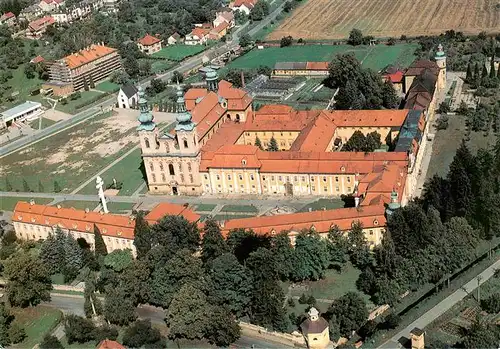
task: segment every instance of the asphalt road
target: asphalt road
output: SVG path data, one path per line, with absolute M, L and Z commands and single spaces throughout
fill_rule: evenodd
M 68 295 L 51 294 L 51 302 L 46 304 L 52 307 L 57 308 L 64 312 L 64 313 L 84 316 L 83 305 L 84 307 L 84 301 L 83 297 Z M 252 346 L 255 348 L 287 348 L 284 345 L 266 341 L 259 338 L 255 338 L 247 336 L 243 336 L 230 347 L 241 348 L 251 348 Z M 150 319 L 152 323 L 157 323 L 164 324 L 164 320 L 165 314 L 163 309 L 150 306 L 140 306 L 138 309 L 138 314 L 141 319 Z
M 464 299 L 467 295 L 471 294 L 478 286 L 478 284 L 482 284 L 492 277 L 497 269 L 500 269 L 500 258 L 497 257 L 497 261 L 481 273 L 475 278 L 466 284 L 432 308 L 388 341 L 379 347 L 381 349 L 388 349 L 399 348 L 403 347 L 400 343 L 406 342 L 410 335 L 410 331 L 416 327 L 422 329 L 423 329 L 430 324 L 440 316 L 442 315 L 457 303 Z

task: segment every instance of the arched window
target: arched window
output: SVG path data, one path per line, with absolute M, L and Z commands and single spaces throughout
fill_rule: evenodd
M 150 148 L 150 143 L 148 138 L 146 138 L 144 139 L 145 143 L 145 147 L 147 148 Z
M 163 173 L 161 174 L 162 182 L 165 182 L 166 180 L 165 174 Z
M 236 114 L 236 121 L 239 122 L 240 120 L 240 115 L 238 114 Z
M 192 170 L 191 163 L 188 163 L 188 172 L 191 172 Z
M 160 163 L 160 171 L 164 171 L 164 167 L 163 163 Z
M 188 144 L 187 139 L 183 139 L 184 148 L 188 148 Z
M 153 171 L 154 171 L 154 165 L 151 161 L 150 166 L 150 170 Z
M 174 167 L 173 164 L 169 164 L 168 166 L 170 175 L 175 175 Z
M 168 154 L 169 150 L 169 146 L 168 142 L 165 142 L 166 151 Z

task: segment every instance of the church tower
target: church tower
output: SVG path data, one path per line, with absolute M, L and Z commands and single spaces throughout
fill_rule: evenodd
M 397 192 L 393 190 L 391 194 L 391 200 L 386 209 L 386 215 L 387 217 L 393 214 L 393 212 L 401 207 L 401 204 L 399 203 L 398 194 Z
M 213 92 L 217 92 L 218 86 L 218 75 L 216 71 L 212 69 L 211 69 L 206 72 L 206 79 L 208 90 Z
M 440 70 L 439 69 L 438 85 L 438 89 L 444 89 L 446 86 L 446 58 L 445 53 L 441 44 L 439 44 L 437 50 L 435 57 L 435 60 Z
M 136 128 L 139 132 L 140 141 L 141 147 L 143 153 L 148 153 L 151 148 L 153 147 L 156 142 L 156 125 L 154 122 L 154 117 L 148 106 L 147 100 L 145 98 L 145 93 L 141 86 L 138 90 L 139 101 L 138 102 L 140 114 L 139 115 L 138 120 L 141 124 Z

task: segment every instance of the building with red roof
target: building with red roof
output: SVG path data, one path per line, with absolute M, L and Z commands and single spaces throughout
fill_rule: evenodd
M 15 24 L 16 16 L 11 12 L 7 12 L 0 16 L 0 25 L 6 25 L 9 27 L 13 26 Z
M 119 343 L 119 342 L 107 339 L 103 340 L 98 344 L 97 349 L 126 349 L 126 347 L 125 347 Z
M 329 62 L 277 62 L 274 67 L 273 71 L 273 75 L 280 76 L 312 76 L 310 77 L 319 76 L 327 76 L 329 73 Z
M 28 24 L 28 27 L 26 31 L 26 37 L 32 39 L 39 39 L 45 32 L 48 26 L 52 25 L 56 22 L 52 16 L 46 16 L 41 18 L 40 18 L 33 21 Z
M 137 45 L 140 51 L 146 54 L 150 55 L 159 51 L 162 49 L 162 40 L 156 37 L 149 34 L 146 34 L 144 37 L 138 40 Z

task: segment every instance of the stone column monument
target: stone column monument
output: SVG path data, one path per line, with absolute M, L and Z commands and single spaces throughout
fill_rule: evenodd
M 107 213 L 109 212 L 107 208 L 107 205 L 103 189 L 103 185 L 104 183 L 101 177 L 97 175 L 96 180 L 96 188 L 98 191 L 98 195 L 100 199 L 103 209 L 104 212 Z

